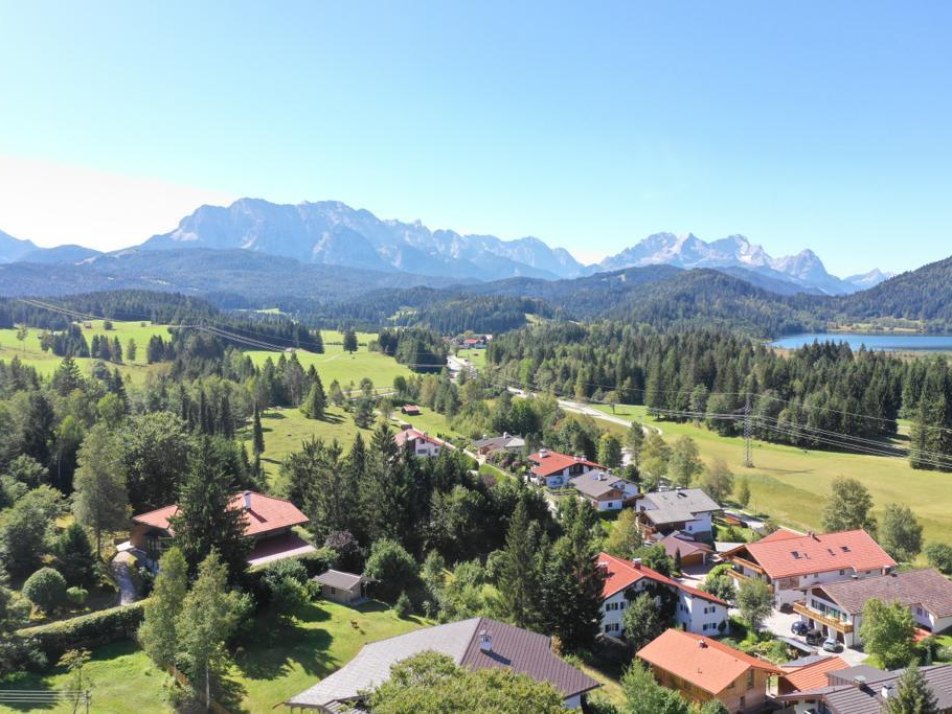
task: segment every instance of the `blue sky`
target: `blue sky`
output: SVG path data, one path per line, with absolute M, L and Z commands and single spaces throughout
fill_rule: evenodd
M 115 2 L 0 2 L 0 229 L 45 244 L 74 241 L 107 249 L 131 244 L 172 228 L 194 205 L 252 195 L 283 203 L 334 198 L 388 217 L 510 238 L 533 234 L 586 258 L 612 254 L 655 231 L 692 232 L 706 240 L 741 232 L 776 255 L 813 247 L 835 273 L 911 268 L 952 254 L 952 4 L 946 2 L 584 3 L 532 2 Z

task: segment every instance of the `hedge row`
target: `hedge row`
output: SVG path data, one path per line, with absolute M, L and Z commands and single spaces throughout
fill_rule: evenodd
M 144 617 L 144 600 L 131 604 L 98 611 L 85 615 L 44 625 L 22 629 L 17 632 L 18 636 L 32 641 L 35 646 L 45 653 L 51 662 L 55 662 L 65 651 L 83 648 L 90 649 L 134 636 Z

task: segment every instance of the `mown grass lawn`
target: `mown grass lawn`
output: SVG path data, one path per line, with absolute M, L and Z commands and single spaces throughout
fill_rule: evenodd
M 459 349 L 456 354 L 456 356 L 469 362 L 479 370 L 485 368 L 486 364 L 486 349 Z
M 130 640 L 101 647 L 94 651 L 92 659 L 83 672 L 92 682 L 91 688 L 92 700 L 90 712 L 108 712 L 112 714 L 143 714 L 147 712 L 171 712 L 169 697 L 171 677 L 155 667 L 135 643 Z M 68 688 L 69 674 L 62 668 L 55 668 L 48 675 L 30 675 L 0 686 L 0 690 L 5 689 L 54 690 Z M 21 705 L 13 706 L 0 704 L 0 712 L 44 711 L 59 714 L 73 712 L 73 706 L 64 702 L 54 706 Z
M 820 529 L 822 509 L 828 499 L 831 479 L 841 475 L 858 479 L 868 488 L 874 498 L 874 513 L 879 513 L 889 502 L 905 504 L 912 509 L 924 527 L 925 539 L 952 544 L 952 475 L 938 472 L 913 470 L 905 459 L 804 449 L 755 441 L 753 449 L 753 469 L 742 466 L 744 440 L 739 437 L 722 437 L 706 428 L 648 418 L 644 406 L 617 405 L 615 416 L 637 419 L 646 425 L 659 427 L 668 443 L 685 433 L 697 442 L 703 459 L 723 458 L 731 467 L 736 477 L 747 475 L 751 491 L 750 509 L 766 514 L 777 522 L 804 529 Z M 591 405 L 606 414 L 612 414 L 611 406 Z M 621 434 L 625 427 L 611 426 Z
M 250 712 L 266 712 L 295 694 L 310 687 L 351 660 L 364 644 L 394 636 L 430 624 L 419 618 L 399 619 L 382 603 L 370 602 L 356 609 L 325 601 L 308 604 L 298 609 L 290 626 L 278 624 L 266 617 L 258 619 L 248 640 L 250 644 L 244 651 L 237 654 L 228 675 L 241 697 L 242 710 Z
M 365 643 L 387 638 L 430 624 L 419 618 L 399 619 L 382 603 L 370 602 L 356 609 L 324 601 L 299 606 L 289 623 L 279 623 L 273 616 L 263 615 L 255 621 L 243 647 L 236 651 L 224 684 L 225 693 L 217 696 L 230 711 L 255 713 L 266 712 L 295 694 L 308 688 L 352 659 Z M 92 682 L 92 711 L 114 714 L 139 714 L 171 711 L 171 678 L 154 665 L 132 640 L 97 648 L 86 671 Z M 68 675 L 58 667 L 45 676 L 29 675 L 1 687 L 5 689 L 57 689 L 66 687 Z M 73 707 L 64 704 L 40 710 L 58 714 L 71 711 Z M 11 708 L 0 704 L 0 712 L 32 711 L 31 707 Z
M 409 416 L 403 414 L 397 409 L 391 414 L 391 418 L 395 423 L 393 428 L 399 428 L 400 423 L 409 423 L 415 428 L 438 437 L 456 438 L 462 436 L 450 427 L 448 421 L 444 415 L 425 407 L 420 407 L 420 415 Z
M 162 369 L 161 365 L 147 365 L 146 350 L 150 338 L 157 334 L 168 340 L 168 326 L 149 323 L 113 321 L 113 330 L 105 330 L 103 321 L 92 321 L 89 329 L 83 327 L 83 333 L 90 347 L 94 334 L 111 339 L 118 337 L 123 350 L 123 365 L 108 364 L 109 368 L 118 367 L 123 376 L 129 375 L 136 383 L 143 381 L 150 371 Z M 61 363 L 61 358 L 49 352 L 44 352 L 40 346 L 40 329 L 30 328 L 27 338 L 21 343 L 16 337 L 17 333 L 16 329 L 0 329 L 0 360 L 9 361 L 16 355 L 22 362 L 35 368 L 43 376 L 51 375 Z M 76 362 L 84 374 L 88 375 L 92 366 L 97 360 L 89 358 L 77 358 Z M 136 360 L 129 360 L 126 351 L 130 338 L 136 342 Z

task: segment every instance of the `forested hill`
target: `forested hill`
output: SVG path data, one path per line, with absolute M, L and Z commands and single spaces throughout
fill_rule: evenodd
M 838 299 L 834 302 L 844 315 L 857 319 L 878 316 L 901 318 L 934 322 L 942 329 L 949 329 L 952 325 L 952 257 L 923 266 L 915 271 L 903 273 L 868 290 Z

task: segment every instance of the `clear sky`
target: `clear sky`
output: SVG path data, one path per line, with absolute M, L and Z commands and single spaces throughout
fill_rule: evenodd
M 944 0 L 913 2 L 600 2 L 594 3 L 390 0 L 381 2 L 57 2 L 0 0 L 0 229 L 45 245 L 74 241 L 106 249 L 129 245 L 171 228 L 201 202 L 222 203 L 247 194 L 283 203 L 334 198 L 388 217 L 510 238 L 534 234 L 587 260 L 616 252 L 655 231 L 692 232 L 706 240 L 741 232 L 776 256 L 813 247 L 834 273 L 911 268 L 952 253 L 952 4 Z

